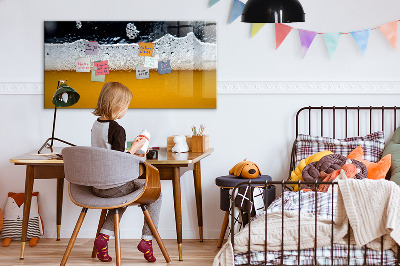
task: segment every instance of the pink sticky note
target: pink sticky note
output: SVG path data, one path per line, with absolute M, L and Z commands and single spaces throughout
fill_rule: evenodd
M 96 76 L 101 75 L 109 74 L 108 60 L 103 60 L 105 61 L 100 61 L 94 62 L 94 66 L 96 67 L 95 74 Z

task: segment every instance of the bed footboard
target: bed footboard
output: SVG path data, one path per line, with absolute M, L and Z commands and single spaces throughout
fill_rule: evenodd
M 280 186 L 282 190 L 281 197 L 276 199 L 274 203 L 281 203 L 280 211 L 282 212 L 281 227 L 280 250 L 275 249 L 274 254 L 279 254 L 278 259 L 271 259 L 270 251 L 268 249 L 268 244 L 271 239 L 268 239 L 268 216 L 272 214 L 267 212 L 267 202 L 265 202 L 265 213 L 257 216 L 257 220 L 263 214 L 265 223 L 263 226 L 265 243 L 263 244 L 264 250 L 257 250 L 257 256 L 253 256 L 254 250 L 252 250 L 252 227 L 255 219 L 249 219 L 247 226 L 248 234 L 247 251 L 240 254 L 244 259 L 238 265 L 400 265 L 400 251 L 395 257 L 392 251 L 384 251 L 383 237 L 381 236 L 380 251 L 372 251 L 365 246 L 357 249 L 359 253 L 364 255 L 362 260 L 358 255 L 356 264 L 352 264 L 356 252 L 350 240 L 350 224 L 348 224 L 348 229 L 346 239 L 346 244 L 341 246 L 342 252 L 339 256 L 334 241 L 334 225 L 335 195 L 334 191 L 338 188 L 338 181 L 328 182 L 276 181 L 266 181 L 266 182 L 250 180 L 239 184 L 231 191 L 234 196 L 237 189 L 244 186 L 255 187 L 261 188 L 265 190 L 266 198 L 268 198 L 268 187 L 274 184 L 277 188 Z M 298 207 L 296 211 L 298 215 L 298 221 L 297 226 L 300 228 L 302 222 L 301 215 L 302 197 L 304 193 L 300 190 L 296 192 L 286 190 L 286 185 L 293 185 L 291 184 L 304 185 L 313 185 L 313 190 L 309 192 L 313 198 L 311 203 L 309 195 L 307 205 L 313 205 L 315 217 L 314 247 L 306 250 L 302 250 L 302 239 L 301 230 L 298 229 L 297 241 L 297 250 L 291 249 L 290 254 L 294 254 L 291 260 L 287 261 L 286 257 L 285 242 L 285 223 L 284 214 L 286 210 L 285 203 L 285 192 L 291 193 L 295 193 L 298 198 Z M 318 192 L 319 185 L 328 185 L 332 186 L 332 193 L 324 193 L 326 197 L 331 197 L 329 204 L 331 236 L 330 243 L 324 250 L 324 257 L 323 262 L 316 257 L 319 250 L 317 245 L 318 241 L 317 223 L 317 219 L 319 211 Z M 231 199 L 231 226 L 230 239 L 233 249 L 235 249 L 234 216 L 235 218 L 234 198 Z M 250 190 L 250 198 L 252 198 L 252 190 Z M 330 249 L 330 256 L 326 255 Z M 265 260 L 260 260 L 261 256 Z M 367 256 L 373 256 L 371 259 Z M 253 258 L 258 257 L 258 259 Z

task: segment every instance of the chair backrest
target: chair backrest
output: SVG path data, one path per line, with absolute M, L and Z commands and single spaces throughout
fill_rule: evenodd
M 74 147 L 63 148 L 62 153 L 64 164 L 65 179 L 72 183 L 80 185 L 101 187 L 104 186 L 116 186 L 121 185 L 139 177 L 139 163 L 145 161 L 142 158 L 118 151 L 110 150 L 104 148 L 90 147 L 76 146 Z

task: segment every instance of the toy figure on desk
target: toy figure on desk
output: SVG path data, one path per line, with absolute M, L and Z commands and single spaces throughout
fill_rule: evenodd
M 24 193 L 17 193 L 9 192 L 7 201 L 4 210 L 4 218 L 3 227 L 1 233 L 3 241 L 3 246 L 7 248 L 12 240 L 21 240 L 22 227 L 23 213 Z M 38 202 L 37 197 L 40 192 L 33 192 L 32 195 L 31 206 L 29 218 L 27 235 L 27 239 L 30 239 L 29 245 L 32 247 L 35 246 L 41 235 L 43 235 L 43 224 L 40 216 L 38 210 Z
M 185 136 L 181 136 L 177 135 L 178 136 L 175 136 L 173 140 L 175 144 L 176 145 L 172 148 L 172 152 L 182 153 L 183 152 L 188 152 L 189 150 L 189 148 L 186 141 L 186 137 Z

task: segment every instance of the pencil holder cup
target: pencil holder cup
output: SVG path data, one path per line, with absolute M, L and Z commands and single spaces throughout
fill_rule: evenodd
M 192 136 L 192 152 L 204 152 L 208 150 L 209 148 L 209 136 L 207 135 L 204 135 L 200 136 Z

